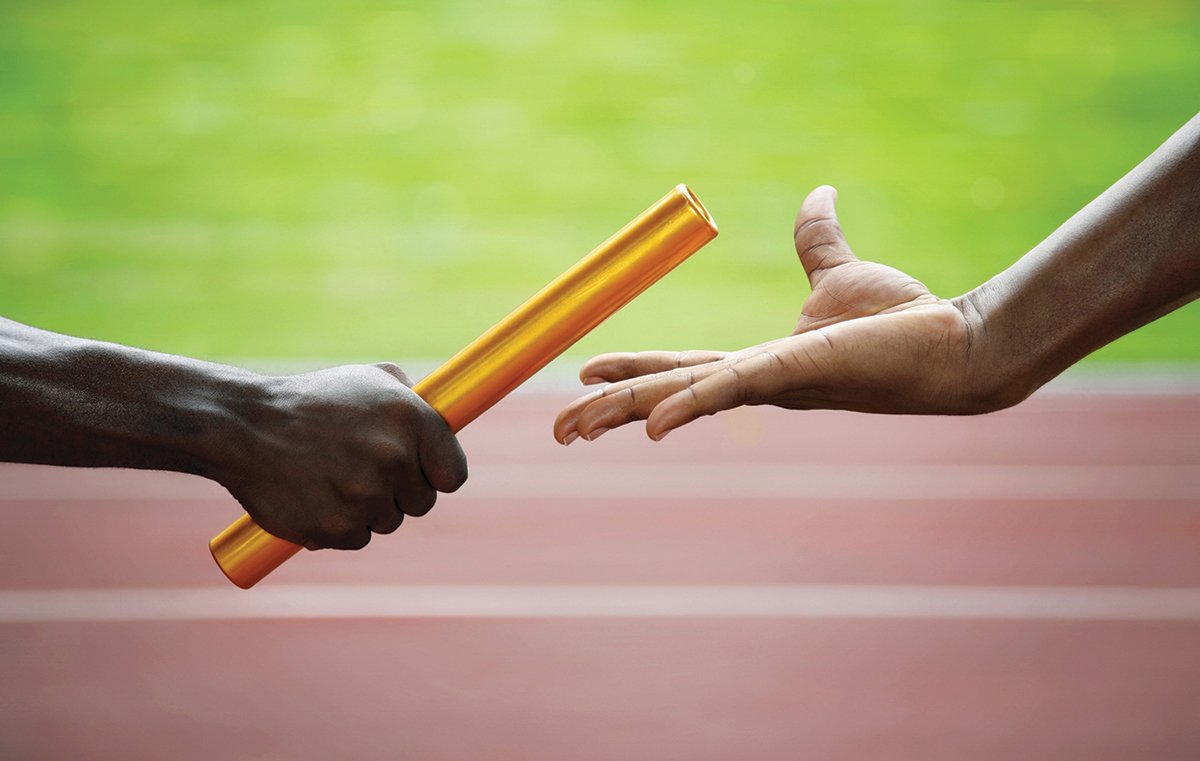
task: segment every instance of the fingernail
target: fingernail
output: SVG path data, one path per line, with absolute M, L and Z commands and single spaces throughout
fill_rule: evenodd
M 576 431 L 572 431 L 566 435 L 562 441 L 563 446 L 569 445 L 579 437 L 579 433 Z
M 581 381 L 585 385 L 592 385 L 605 382 L 603 378 L 596 376 L 588 376 Z
M 584 437 L 589 441 L 594 441 L 597 439 L 609 430 L 608 428 L 597 428 L 589 433 Z
M 664 438 L 670 433 L 670 429 L 666 430 L 656 436 L 652 437 L 654 441 L 660 441 Z

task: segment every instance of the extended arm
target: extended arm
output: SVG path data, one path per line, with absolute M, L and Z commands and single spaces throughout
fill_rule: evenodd
M 1197 115 L 1127 176 L 1118 181 L 1007 270 L 955 301 L 978 329 L 977 370 L 998 379 L 998 403 L 1016 403 L 1092 351 L 1200 296 L 1200 119 Z
M 837 221 L 833 188 L 819 187 L 805 201 L 796 220 L 794 244 L 813 288 L 792 335 L 735 352 L 698 351 L 600 355 L 586 363 L 580 375 L 585 382 L 611 384 L 568 405 L 555 422 L 555 437 L 565 444 L 579 436 L 588 439 L 633 420 L 647 419 L 647 434 L 656 439 L 698 417 L 745 404 L 769 404 L 798 409 L 831 408 L 885 413 L 976 414 L 1014 405 L 1087 353 L 1200 296 L 1200 115 L 1189 122 L 1154 153 L 1014 265 L 967 294 L 954 299 L 939 299 L 917 280 L 890 267 L 855 258 Z
M 278 536 L 309 547 L 357 548 L 366 544 L 372 531 L 386 534 L 399 526 L 405 514 L 422 515 L 432 507 L 438 491 L 454 491 L 466 478 L 466 461 L 443 420 L 408 389 L 404 374 L 393 365 L 349 366 L 296 376 L 270 377 L 231 367 L 56 334 L 0 318 L 0 460 L 59 465 L 122 467 L 179 471 L 211 478 L 228 488 L 260 525 Z

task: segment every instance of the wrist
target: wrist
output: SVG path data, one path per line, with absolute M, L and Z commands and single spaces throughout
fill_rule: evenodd
M 967 406 L 972 414 L 982 414 L 1012 407 L 1027 398 L 1037 387 L 1029 370 L 1028 356 L 1017 356 L 995 316 L 996 306 L 986 284 L 949 301 L 962 315 L 967 331 L 967 339 L 963 369 L 963 385 Z
M 264 421 L 272 417 L 280 379 L 216 365 L 220 369 L 212 373 L 198 403 L 200 409 L 188 411 L 200 421 L 187 446 L 201 469 L 195 473 L 214 480 L 229 488 L 235 486 L 242 478 L 247 464 L 256 461 L 256 444 Z

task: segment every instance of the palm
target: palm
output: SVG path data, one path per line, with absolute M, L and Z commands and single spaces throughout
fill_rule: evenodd
M 795 236 L 796 249 L 813 291 L 805 301 L 791 337 L 771 343 L 776 351 L 798 365 L 794 377 L 808 379 L 801 387 L 782 390 L 768 401 L 779 406 L 805 408 L 814 407 L 812 378 L 824 376 L 836 385 L 818 390 L 819 396 L 838 398 L 841 406 L 860 410 L 904 408 L 923 404 L 903 399 L 912 392 L 924 397 L 930 393 L 929 382 L 941 386 L 939 378 L 931 377 L 923 364 L 910 361 L 915 356 L 941 360 L 934 355 L 960 350 L 960 341 L 946 339 L 961 326 L 961 313 L 948 302 L 934 295 L 922 282 L 895 268 L 857 258 L 849 248 L 830 202 L 829 207 L 813 209 L 806 204 L 798 217 Z M 839 348 L 840 372 L 831 375 L 827 355 L 814 352 L 810 334 L 817 332 L 827 345 L 835 341 Z M 906 349 L 897 355 L 896 348 L 902 346 Z
M 896 269 L 873 262 L 852 260 L 813 275 L 813 291 L 804 304 L 793 335 L 852 319 L 898 311 L 915 306 L 939 301 L 924 284 Z

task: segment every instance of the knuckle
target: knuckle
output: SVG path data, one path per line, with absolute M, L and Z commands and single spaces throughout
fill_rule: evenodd
M 794 231 L 795 237 L 818 237 L 836 233 L 840 233 L 840 226 L 835 218 L 827 216 L 818 216 L 800 220 L 795 227 Z
M 727 374 L 733 381 L 728 387 L 728 401 L 734 406 L 744 405 L 748 399 L 748 390 L 745 381 L 745 377 L 736 365 L 729 365 L 723 369 L 723 373 Z M 722 406 L 722 400 L 713 398 L 709 401 L 713 402 L 705 407 L 707 414 L 715 414 Z
M 432 510 L 437 500 L 437 492 L 431 489 L 427 490 L 421 490 L 405 496 L 399 501 L 402 509 L 405 514 L 415 517 L 422 517 Z
M 468 481 L 468 468 L 464 460 L 459 466 L 452 469 L 449 480 L 447 484 L 448 488 L 444 491 L 452 493 L 460 489 Z
M 756 356 L 758 360 L 769 367 L 781 369 L 785 366 L 779 354 L 772 350 L 765 350 Z
M 581 431 L 586 431 L 599 427 L 612 424 L 619 420 L 625 421 L 635 419 L 636 411 L 632 406 L 613 401 L 611 397 L 608 401 L 591 405 L 580 414 L 577 423 L 577 428 Z
M 828 239 L 824 239 L 806 246 L 800 253 L 801 258 L 806 260 L 810 257 L 815 256 L 818 251 L 824 250 L 820 259 L 812 263 L 811 271 L 818 272 L 827 268 L 826 264 L 829 260 L 831 255 L 835 254 L 838 241 Z
M 413 448 L 408 440 L 399 436 L 384 436 L 376 443 L 376 449 L 384 467 L 387 468 L 404 465 L 413 459 Z
M 403 369 L 393 362 L 387 361 L 375 363 L 373 366 L 388 373 L 406 385 L 411 385 L 411 382 Z
M 364 526 L 357 524 L 346 524 L 341 530 L 326 532 L 324 546 L 334 549 L 356 550 L 366 546 L 370 542 L 371 531 Z
M 404 514 L 397 510 L 394 517 L 385 522 L 374 524 L 371 528 L 372 532 L 385 535 L 394 532 L 403 524 Z
M 415 404 L 401 393 L 398 393 L 390 399 L 382 410 L 385 414 L 385 419 L 393 426 L 393 430 L 406 431 L 421 427 L 424 421 Z
M 343 481 L 338 487 L 338 492 L 348 503 L 357 505 L 374 500 L 383 492 L 378 479 L 366 476 L 361 476 Z
M 428 484 L 438 492 L 450 493 L 456 491 L 464 485 L 467 480 L 468 472 L 467 459 L 456 439 L 452 439 L 449 448 L 434 462 L 426 463 L 424 471 Z
M 336 541 L 356 532 L 360 526 L 360 521 L 344 513 L 332 513 L 320 519 L 317 529 L 318 533 L 327 540 Z

